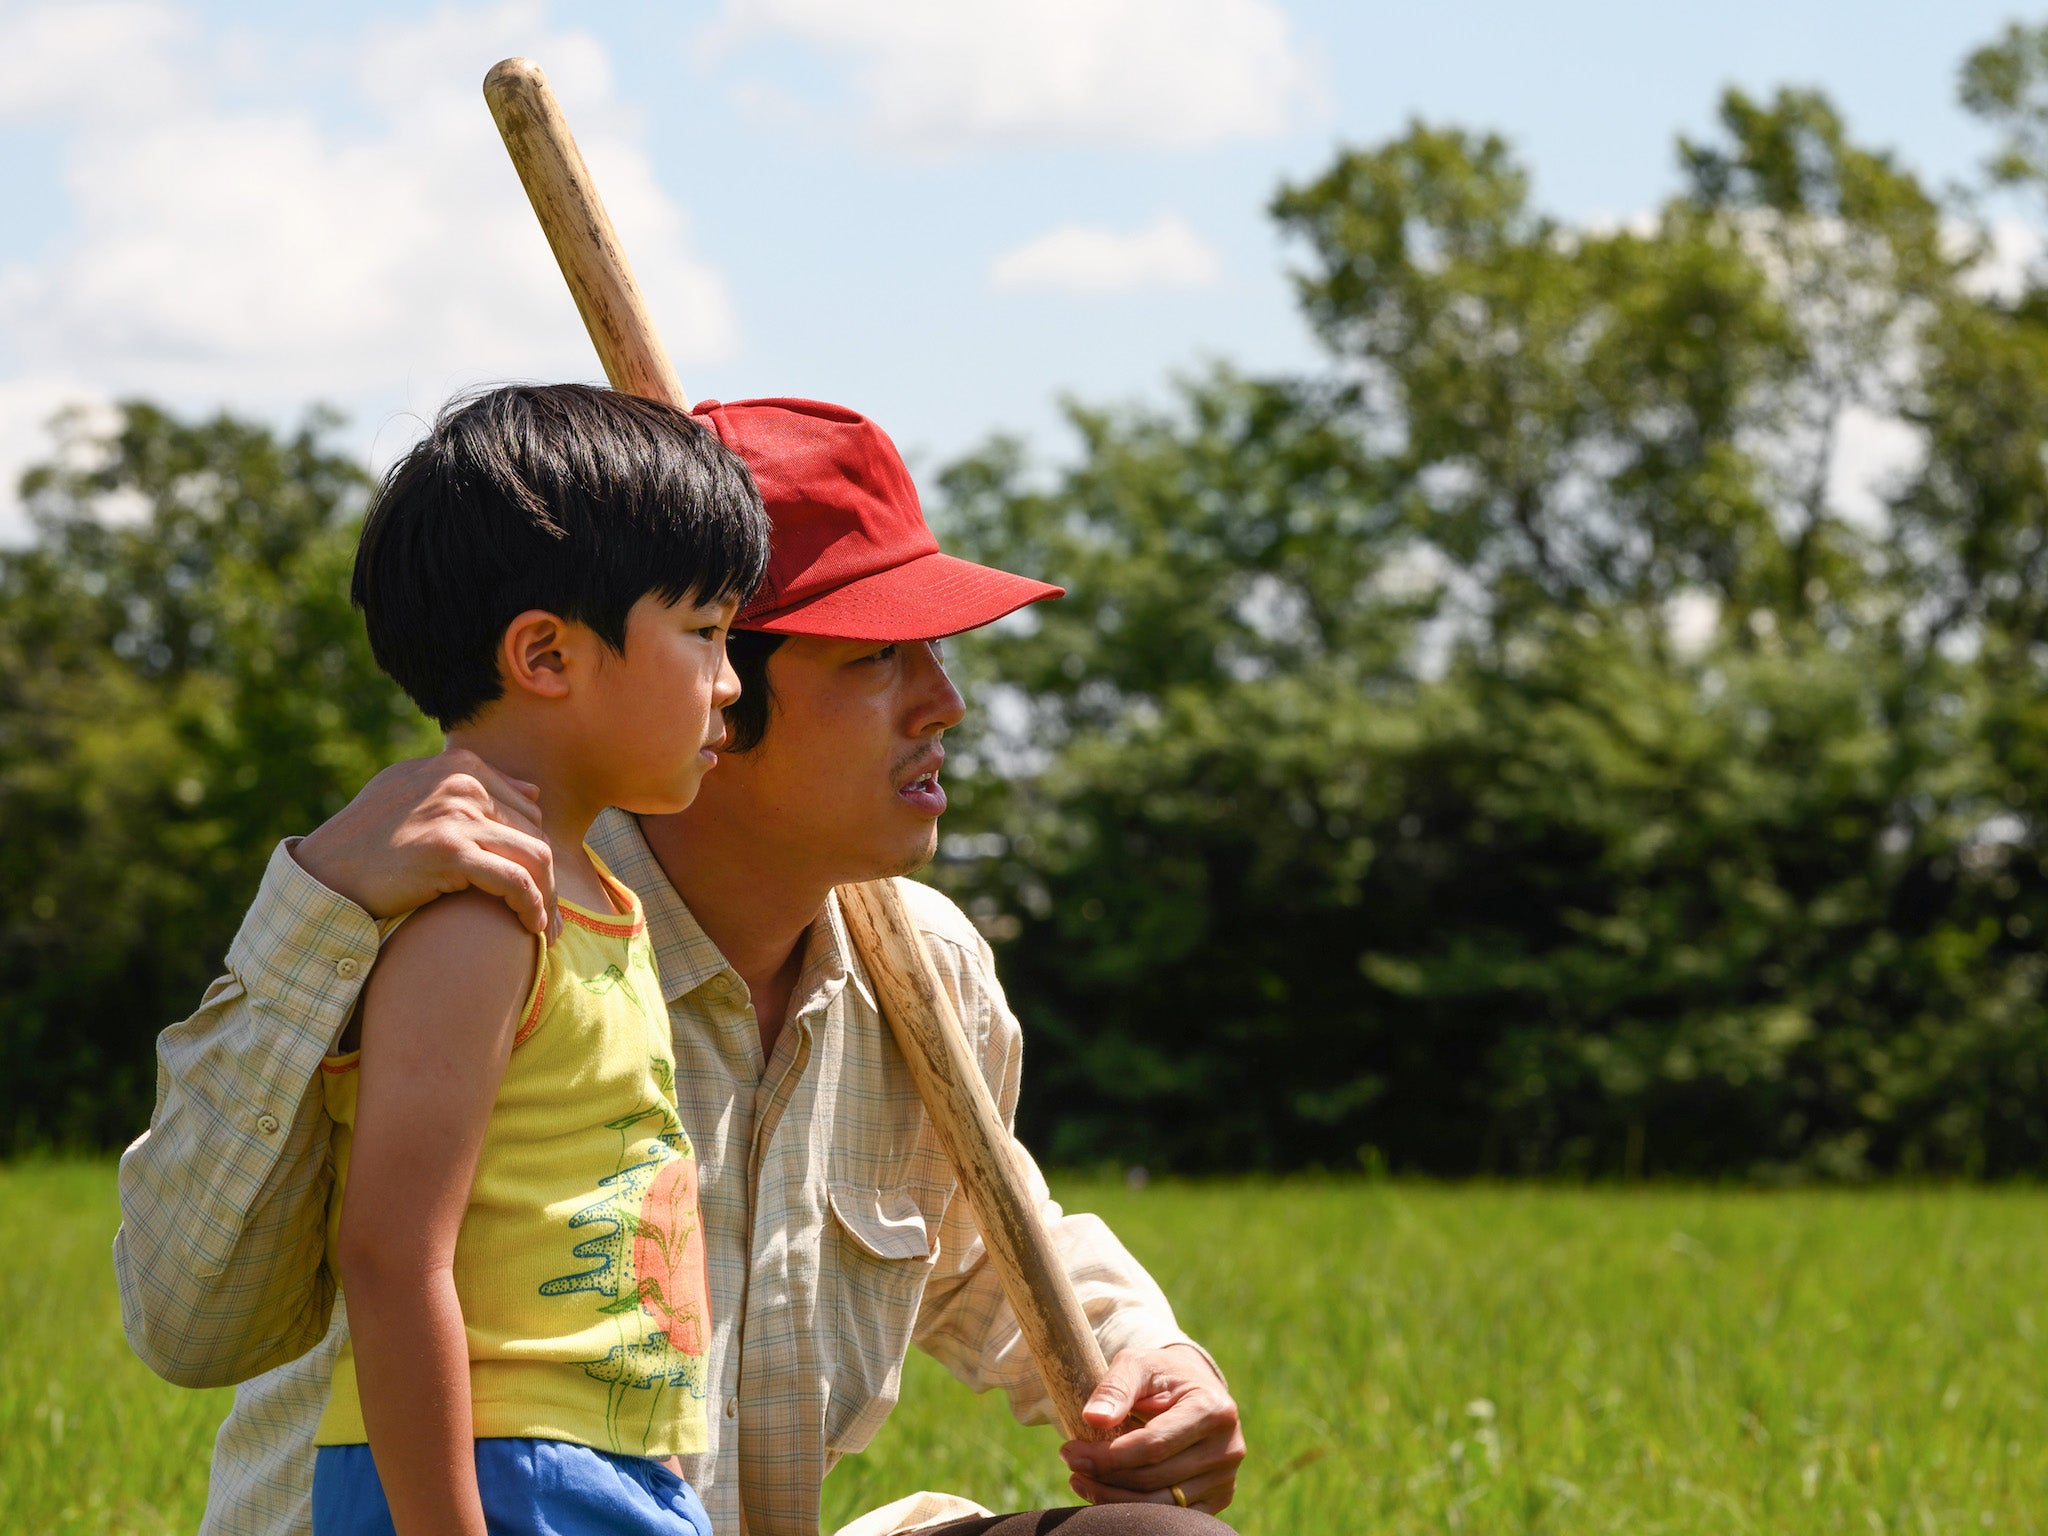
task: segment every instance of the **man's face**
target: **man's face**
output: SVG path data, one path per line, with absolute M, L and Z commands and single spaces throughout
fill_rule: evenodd
M 754 749 L 722 756 L 717 772 L 708 775 L 691 819 L 712 817 L 748 828 L 757 839 L 763 868 L 835 884 L 909 872 L 928 862 L 935 851 L 938 819 L 946 804 L 937 776 L 944 756 L 940 735 L 962 719 L 965 705 L 943 669 L 936 643 L 883 644 L 793 636 L 774 651 L 766 671 L 774 699 L 766 734 Z

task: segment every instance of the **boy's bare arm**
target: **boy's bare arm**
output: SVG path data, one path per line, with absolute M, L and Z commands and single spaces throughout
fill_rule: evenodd
M 466 1340 L 452 1273 L 454 1249 L 486 1127 L 533 974 L 536 942 L 495 898 L 466 892 L 424 907 L 389 940 L 366 990 L 357 1119 L 339 1231 L 339 1269 L 348 1306 L 362 1410 L 378 1472 L 400 1536 L 450 1533 L 484 1536 L 485 1525 L 476 1483 Z

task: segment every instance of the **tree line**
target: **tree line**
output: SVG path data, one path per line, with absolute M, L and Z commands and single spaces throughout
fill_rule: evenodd
M 2008 1176 L 2048 1165 L 2043 799 L 2048 763 L 2048 271 L 1999 257 L 1994 216 L 2048 192 L 2048 28 L 2015 28 L 1964 61 L 1960 96 L 1995 141 L 1981 186 L 1936 193 L 1894 156 L 1858 143 L 1821 94 L 1726 95 L 1713 134 L 1677 145 L 1677 191 L 1655 212 L 1617 228 L 1564 224 L 1533 204 L 1527 171 L 1500 137 L 1419 123 L 1273 198 L 1323 363 L 1303 376 L 1198 375 L 1161 407 L 1070 408 L 1081 451 L 1050 474 L 1000 438 L 941 472 L 926 494 L 949 548 L 1066 584 L 1070 596 L 952 647 L 976 716 L 962 732 L 937 881 L 990 935 L 1028 1042 L 1024 1129 L 1044 1159 L 1212 1170 L 1370 1164 L 1423 1172 L 1858 1178 L 1890 1172 Z M 0 1115 L 14 1142 L 118 1143 L 148 1119 L 154 1031 L 184 1014 L 213 973 L 274 841 L 329 814 L 379 765 L 434 738 L 370 662 L 344 579 L 368 480 L 315 416 L 296 434 L 128 404 L 111 432 L 74 419 L 24 487 L 37 542 L 0 556 Z M 1843 449 L 1886 421 L 1902 452 L 1871 493 L 1843 484 Z

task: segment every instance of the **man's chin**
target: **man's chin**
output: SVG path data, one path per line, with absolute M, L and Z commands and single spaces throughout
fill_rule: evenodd
M 904 840 L 886 852 L 879 852 L 866 879 L 877 879 L 912 875 L 930 864 L 935 856 L 937 847 L 937 827 L 934 823 L 922 829 L 920 837 Z
M 882 871 L 876 878 L 911 876 L 932 862 L 933 853 L 928 851 L 913 858 L 904 860 L 893 866 Z

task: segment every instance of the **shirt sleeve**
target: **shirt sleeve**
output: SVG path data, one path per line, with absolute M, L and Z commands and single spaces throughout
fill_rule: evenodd
M 937 1267 L 926 1288 L 915 1327 L 914 1341 L 974 1391 L 1002 1388 L 1020 1423 L 1051 1422 L 1050 1398 L 976 1230 L 967 1200 L 955 1199 L 949 1204 L 939 1235 Z M 1164 1292 L 1104 1222 L 1094 1215 L 1065 1212 L 1053 1198 L 1035 1161 L 1013 1134 L 1011 1146 L 1107 1361 L 1123 1350 L 1186 1344 L 1209 1356 L 1181 1329 Z M 1021 1084 L 1022 1034 L 995 977 L 992 952 L 977 936 L 971 951 L 941 935 L 927 935 L 932 958 L 956 1002 L 1006 1126 L 1012 1128 Z
M 118 1177 L 122 1220 L 113 1247 L 124 1329 L 133 1349 L 157 1374 L 179 1385 L 202 1388 L 239 1382 L 301 1355 L 325 1335 L 335 1295 L 324 1261 L 330 1127 L 319 1086 L 319 1063 L 343 1028 L 375 959 L 379 934 L 370 916 L 310 877 L 291 855 L 296 839 L 280 843 L 227 958 L 230 972 L 209 986 L 196 1013 L 159 1036 L 157 1097 L 149 1129 L 123 1153 Z

